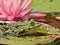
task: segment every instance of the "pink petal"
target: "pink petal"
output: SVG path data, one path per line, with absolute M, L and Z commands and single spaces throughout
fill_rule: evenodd
M 22 17 L 26 15 L 26 14 L 30 12 L 30 9 L 28 9 L 23 11 L 19 14 L 21 15 L 18 15 L 18 17 Z
M 30 18 L 38 18 L 46 16 L 46 14 L 37 13 L 33 13 L 29 15 L 32 17 Z
M 8 15 L 7 20 L 12 21 L 14 18 L 14 16 L 9 16 Z
M 4 15 L 0 15 L 0 18 L 6 18 L 8 16 Z
M 11 15 L 15 14 L 17 9 L 20 8 L 20 0 L 0 0 L 1 4 L 1 6 L 5 12 L 10 13 L 7 15 Z
M 1 8 L 0 6 L 0 12 L 2 15 L 6 15 L 6 14 Z
M 33 0 L 24 0 L 24 1 L 21 8 L 23 10 L 27 8 L 30 4 L 32 1 Z
M 35 19 L 36 21 L 40 21 L 45 22 L 45 19 Z
M 30 15 L 28 14 L 26 14 L 23 18 L 24 21 L 28 21 L 30 19 Z
M 13 12 L 14 16 L 15 14 L 20 8 L 20 0 L 12 0 L 12 4 L 13 3 L 11 7 L 11 11 Z
M 0 8 L 0 17 L 1 19 L 4 18 L 2 19 L 7 18 L 7 14 Z
M 6 6 L 8 5 L 9 6 L 10 1 L 9 3 L 5 1 L 8 1 L 6 0 L 0 0 L 0 6 L 3 11 L 4 11 L 8 16 L 10 12 L 8 11 L 9 7 Z

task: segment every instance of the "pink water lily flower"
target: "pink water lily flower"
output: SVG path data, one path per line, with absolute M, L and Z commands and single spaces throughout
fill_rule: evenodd
M 31 9 L 30 10 L 30 5 L 32 1 L 33 0 L 23 0 L 23 2 L 21 6 L 20 3 L 21 5 L 21 0 L 0 0 L 0 21 L 15 21 L 20 19 L 24 19 L 22 20 L 27 21 L 32 18 L 33 19 L 40 21 L 44 21 L 44 19 L 42 18 L 40 18 L 46 16 L 46 14 L 36 13 L 30 13 Z

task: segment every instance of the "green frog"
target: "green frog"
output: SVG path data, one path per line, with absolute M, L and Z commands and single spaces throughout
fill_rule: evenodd
M 48 29 L 47 30 L 48 26 L 43 26 L 47 24 L 43 24 L 43 25 L 39 22 L 36 21 L 32 19 L 30 21 L 26 22 L 16 22 L 12 23 L 8 24 L 10 23 L 4 25 L 3 23 L 3 26 L 0 26 L 0 33 L 2 30 L 3 33 L 2 34 L 6 36 L 7 35 L 17 36 L 18 38 L 18 36 L 31 35 L 40 33 L 47 34 L 54 34 L 58 33 L 57 30 L 53 31 L 52 29 Z

